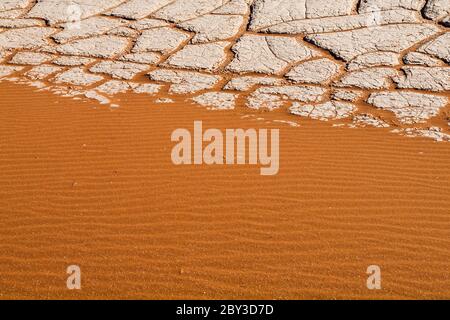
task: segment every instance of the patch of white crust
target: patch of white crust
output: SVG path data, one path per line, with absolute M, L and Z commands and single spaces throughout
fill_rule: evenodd
M 289 72 L 286 75 L 287 78 L 292 81 L 298 83 L 326 84 L 334 77 L 338 74 L 341 68 L 339 64 L 327 58 L 326 58 L 304 62 L 299 65 L 295 67 Z
M 338 57 L 346 61 L 350 61 L 360 55 L 371 52 L 378 51 L 385 51 L 399 53 L 411 47 L 416 43 L 422 41 L 439 32 L 439 28 L 435 25 L 419 24 L 401 24 L 397 25 L 391 25 L 340 32 L 323 34 L 315 34 L 307 36 L 306 39 L 312 43 L 329 51 Z
M 292 107 L 289 110 L 291 114 L 299 116 L 325 121 L 332 120 L 344 119 L 350 117 L 356 109 L 356 106 L 350 103 L 346 102 L 333 101 L 329 101 L 321 104 L 310 105 L 308 104 L 306 105 L 298 103 L 294 103 Z
M 96 64 L 89 69 L 90 72 L 97 73 L 110 74 L 113 78 L 120 79 L 131 80 L 138 74 L 148 70 L 149 68 L 148 66 L 141 64 L 127 62 L 115 61 L 103 61 L 97 64 Z
M 43 53 L 31 52 L 18 52 L 10 61 L 11 64 L 28 65 L 39 65 L 44 63 L 47 62 L 53 58 L 49 55 Z
M 378 92 L 371 94 L 368 100 L 368 103 L 373 105 L 377 108 L 393 112 L 400 121 L 405 124 L 423 123 L 427 120 L 438 115 L 441 109 L 446 106 L 448 102 L 448 98 L 433 95 L 411 92 Z
M 0 4 L 0 79 L 45 90 L 76 99 L 90 98 L 113 108 L 112 96 L 123 93 L 141 93 L 154 96 L 164 93 L 165 97 L 155 101 L 163 104 L 171 95 L 177 101 L 194 102 L 209 109 L 234 110 L 238 99 L 249 108 L 271 110 L 292 107 L 290 113 L 321 120 L 350 119 L 335 126 L 385 128 L 389 124 L 377 116 L 383 111 L 369 112 L 372 107 L 392 112 L 399 120 L 388 123 L 399 126 L 398 133 L 410 136 L 425 136 L 447 141 L 448 95 L 450 91 L 450 0 L 142 0 L 2 0 Z M 432 127 L 403 128 L 413 123 L 444 123 L 445 130 Z M 358 114 L 356 104 L 365 110 Z
M 230 93 L 218 92 L 210 92 L 194 97 L 193 99 L 195 102 L 212 110 L 231 110 L 235 108 L 236 95 Z
M 418 67 L 408 66 L 402 68 L 403 74 L 396 77 L 394 79 L 398 88 L 407 89 L 429 90 L 432 91 L 450 91 L 450 67 Z
M 232 49 L 235 54 L 233 61 L 228 65 L 227 70 L 239 73 L 252 72 L 270 74 L 280 74 L 293 63 L 297 63 L 321 55 L 318 51 L 312 49 L 294 38 L 288 37 L 260 36 L 261 35 L 243 35 Z
M 13 74 L 16 72 L 23 70 L 23 67 L 15 66 L 2 66 L 4 65 L 0 66 L 0 79 Z
M 129 41 L 125 38 L 107 35 L 78 40 L 57 47 L 57 51 L 62 54 L 69 55 L 73 55 L 90 57 L 105 58 L 112 58 L 117 56 L 125 51 L 129 44 Z
M 89 86 L 103 80 L 103 76 L 90 74 L 86 72 L 81 68 L 73 68 L 69 70 L 57 75 L 54 80 L 54 82 L 59 84 L 63 83 L 66 84 L 70 84 L 80 86 Z
M 387 89 L 391 86 L 392 78 L 398 75 L 398 71 L 391 68 L 387 68 L 382 67 L 378 68 L 363 69 L 351 72 L 345 74 L 340 80 L 335 83 L 336 86 L 341 87 L 355 87 L 363 89 Z
M 221 80 L 220 76 L 202 74 L 202 73 L 188 71 L 174 70 L 163 69 L 159 69 L 151 72 L 148 74 L 151 80 L 169 83 L 171 83 L 170 89 L 170 93 L 181 94 L 195 93 L 199 91 L 211 89 Z
M 186 69 L 216 71 L 225 61 L 227 56 L 225 50 L 230 45 L 229 42 L 216 42 L 212 43 L 192 45 L 188 45 L 170 57 L 164 65 Z
M 50 76 L 51 75 L 61 71 L 63 68 L 56 66 L 43 64 L 35 67 L 28 71 L 25 75 L 32 80 L 43 80 Z
M 143 31 L 141 36 L 137 40 L 135 45 L 132 51 L 135 53 L 138 52 L 159 52 L 165 54 L 167 54 L 174 51 L 182 45 L 185 41 L 189 40 L 190 36 L 184 32 L 178 31 L 178 30 L 166 27 L 158 28 L 146 30 Z

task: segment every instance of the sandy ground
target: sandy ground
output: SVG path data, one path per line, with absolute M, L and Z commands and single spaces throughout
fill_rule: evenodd
M 299 127 L 241 119 L 243 108 L 233 112 L 213 111 L 182 105 L 152 105 L 144 95 L 120 95 L 122 107 L 115 110 L 90 102 L 79 102 L 14 84 L 2 83 L 0 89 L 0 295 L 3 299 L 26 298 L 105 298 L 200 299 L 257 298 L 280 299 L 450 298 L 450 162 L 450 146 L 420 138 L 406 138 L 378 129 L 332 128 L 330 124 L 304 119 Z M 170 135 L 174 128 L 192 128 L 193 120 L 203 120 L 205 128 L 281 128 L 281 170 L 277 177 L 261 177 L 257 166 L 175 167 L 170 160 Z M 82 267 L 82 291 L 66 290 L 66 267 L 73 263 Z M 369 291 L 366 287 L 366 268 L 373 263 L 382 267 L 382 291 Z M 264 117 L 277 117 L 276 112 Z

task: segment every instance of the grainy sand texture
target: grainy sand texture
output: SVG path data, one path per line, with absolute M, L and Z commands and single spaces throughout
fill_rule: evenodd
M 450 4 L 449 0 L 189 0 L 9 0 L 0 2 L 0 298 L 78 299 L 121 298 L 172 299 L 449 299 L 450 295 Z M 260 176 L 258 165 L 175 166 L 171 160 L 171 133 L 178 128 L 192 129 L 194 121 L 202 121 L 205 129 L 280 129 L 280 172 L 274 176 Z M 82 269 L 82 290 L 68 290 L 66 268 L 74 264 Z M 371 265 L 381 266 L 382 290 L 368 290 L 366 269 Z

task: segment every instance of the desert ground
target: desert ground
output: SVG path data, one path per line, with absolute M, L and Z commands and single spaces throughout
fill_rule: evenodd
M 3 0 L 0 7 L 0 299 L 103 299 L 450 299 L 450 2 L 446 0 L 176 0 Z M 280 129 L 280 170 L 277 176 L 261 176 L 257 166 L 175 166 L 171 160 L 171 133 L 178 128 L 192 128 L 194 121 L 202 121 L 206 128 Z M 82 269 L 82 290 L 68 290 L 66 268 L 74 264 Z M 366 269 L 373 264 L 382 269 L 382 290 L 368 290 Z

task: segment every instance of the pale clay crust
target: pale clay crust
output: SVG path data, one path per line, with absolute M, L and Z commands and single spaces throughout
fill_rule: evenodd
M 39 89 L 70 96 L 80 96 L 113 106 L 112 99 L 114 95 L 132 92 L 154 97 L 153 103 L 168 103 L 180 99 L 214 110 L 234 110 L 241 97 L 245 102 L 243 108 L 270 110 L 284 108 L 287 114 L 324 121 L 346 121 L 352 127 L 370 126 L 379 128 L 400 127 L 393 130 L 404 135 L 426 137 L 448 142 L 449 127 L 446 122 L 439 128 L 429 122 L 449 113 L 450 71 L 450 0 L 277 0 L 76 0 L 8 0 L 0 2 L 0 81 L 27 81 Z M 163 90 L 175 98 L 157 97 Z

